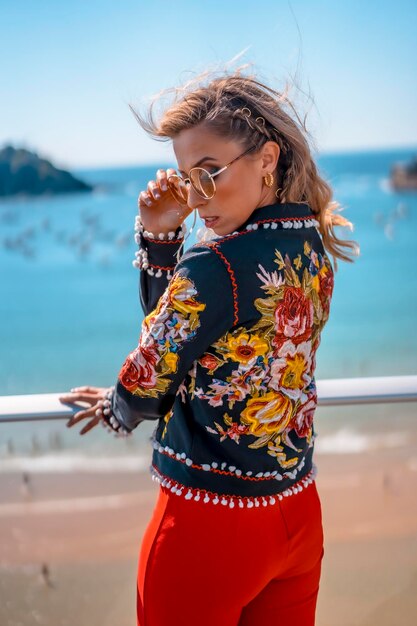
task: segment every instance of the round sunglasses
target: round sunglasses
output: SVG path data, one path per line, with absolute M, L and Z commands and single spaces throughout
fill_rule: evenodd
M 187 178 L 174 174 L 170 175 L 167 180 L 169 190 L 177 202 L 182 205 L 188 204 L 188 187 L 191 186 L 196 192 L 199 195 L 205 199 L 209 199 L 213 198 L 216 192 L 216 187 L 214 178 L 224 171 L 234 163 L 254 149 L 256 146 L 251 147 L 218 170 L 212 173 L 201 167 L 195 167 L 191 169 Z

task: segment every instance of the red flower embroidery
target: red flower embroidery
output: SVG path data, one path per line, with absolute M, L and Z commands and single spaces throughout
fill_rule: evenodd
M 275 322 L 276 334 L 273 340 L 274 345 L 278 350 L 289 337 L 295 345 L 308 340 L 312 335 L 314 309 L 313 304 L 310 298 L 306 297 L 302 289 L 297 287 L 287 287 L 284 293 L 284 297 L 278 304 L 275 311 Z
M 332 272 L 328 271 L 325 273 L 319 273 L 320 288 L 319 295 L 323 310 L 328 314 L 330 306 L 330 301 L 332 294 L 334 286 L 334 277 Z
M 142 346 L 128 356 L 125 361 L 120 371 L 119 376 L 120 381 L 126 389 L 133 392 L 139 387 L 146 388 L 153 388 L 156 383 L 155 365 L 157 361 L 157 356 L 153 348 L 148 348 Z
M 296 415 L 291 422 L 290 427 L 293 427 L 300 438 L 305 438 L 308 434 L 310 430 L 313 423 L 317 402 L 317 395 L 315 391 L 313 394 L 309 396 L 305 403 L 300 407 Z
M 217 358 L 210 354 L 205 354 L 204 356 L 199 359 L 199 363 L 204 367 L 209 370 L 213 370 L 217 368 L 219 364 L 219 360 Z

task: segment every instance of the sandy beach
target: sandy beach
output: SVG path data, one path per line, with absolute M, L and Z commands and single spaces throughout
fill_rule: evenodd
M 0 509 L 0 622 L 4 626 L 25 626 L 31 624 L 93 626 L 135 626 L 135 593 L 137 556 L 141 538 L 152 509 L 157 489 L 147 472 L 33 474 L 28 488 L 23 487 L 20 473 L 2 474 Z M 316 621 L 317 626 L 413 626 L 417 619 L 417 437 L 415 431 L 405 444 L 369 451 L 365 454 L 315 454 L 318 468 L 317 484 L 322 503 L 325 538 L 325 552 Z

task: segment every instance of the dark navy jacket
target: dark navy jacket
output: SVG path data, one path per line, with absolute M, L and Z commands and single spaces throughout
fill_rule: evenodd
M 141 246 L 147 249 L 152 276 L 144 268 L 140 270 L 141 301 L 145 314 L 138 345 L 128 356 L 120 371 L 113 398 L 113 412 L 128 431 L 133 430 L 142 420 L 157 420 L 153 438 L 152 472 L 163 485 L 188 498 L 211 500 L 229 504 L 270 500 L 273 495 L 294 493 L 302 489 L 303 479 L 314 478 L 316 469 L 313 462 L 314 434 L 313 418 L 317 402 L 314 373 L 321 332 L 328 318 L 333 287 L 333 269 L 322 243 L 315 217 L 308 204 L 286 203 L 259 207 L 236 232 L 191 246 L 176 263 L 175 254 L 184 242 L 176 239 L 170 242 L 146 239 L 141 235 Z

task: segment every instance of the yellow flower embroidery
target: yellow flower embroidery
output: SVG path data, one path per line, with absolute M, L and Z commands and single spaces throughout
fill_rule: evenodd
M 327 265 L 323 265 L 318 273 L 312 278 L 311 282 L 312 286 L 318 294 L 320 291 L 320 280 L 324 278 L 329 271 L 328 267 L 325 266 Z
M 178 356 L 176 353 L 169 352 L 165 355 L 164 359 L 169 368 L 170 368 L 171 372 L 176 372 L 177 370 Z
M 287 364 L 282 373 L 281 383 L 284 388 L 291 389 L 302 389 L 305 385 L 304 376 L 306 369 L 306 361 L 302 353 L 297 353 L 293 356 L 287 356 L 286 358 Z
M 269 349 L 268 343 L 264 339 L 257 335 L 251 335 L 248 333 L 242 333 L 237 336 L 232 335 L 228 338 L 227 345 L 227 351 L 224 358 L 229 358 L 237 362 L 246 363 L 260 355 L 265 355 Z
M 318 273 L 317 275 L 312 278 L 311 281 L 312 288 L 318 293 L 320 290 L 320 281 Z
M 272 391 L 261 396 L 249 399 L 246 406 L 241 415 L 241 422 L 250 426 L 249 433 L 259 437 L 263 435 L 278 434 L 283 431 L 291 420 L 293 406 L 291 401 L 288 397 L 278 392 Z
M 188 279 L 178 276 L 173 278 L 170 285 L 169 294 L 169 300 L 174 309 L 185 315 L 188 315 L 202 311 L 206 308 L 206 305 L 196 301 L 192 294 L 196 292 Z

